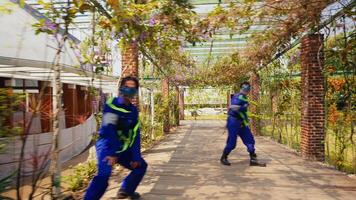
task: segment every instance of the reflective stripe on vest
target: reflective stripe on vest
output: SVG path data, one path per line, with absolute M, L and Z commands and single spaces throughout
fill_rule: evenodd
M 106 103 L 108 106 L 114 110 L 125 113 L 130 113 L 131 111 L 126 110 L 122 108 L 120 108 L 116 106 L 112 103 L 114 99 L 114 97 L 112 97 L 108 99 Z
M 250 125 L 249 124 L 245 116 L 240 112 L 239 113 L 239 114 L 243 121 L 243 124 L 246 126 Z M 244 95 L 239 95 L 238 99 L 247 103 L 248 103 L 248 99 L 243 96 Z
M 238 99 L 243 101 L 248 102 L 248 99 L 243 96 L 244 95 L 239 95 Z
M 243 121 L 243 124 L 246 126 L 250 125 L 249 124 L 244 115 L 240 112 L 239 113 L 239 114 Z
M 133 131 L 133 135 L 134 133 L 133 138 L 130 144 L 130 148 L 132 146 L 137 135 L 137 132 L 140 126 L 140 122 L 137 122 L 137 123 L 134 128 Z
M 117 151 L 116 152 L 116 153 L 120 153 L 126 151 L 130 146 L 131 148 L 133 144 L 137 135 L 137 132 L 140 126 L 140 124 L 138 121 L 134 128 L 129 130 L 129 134 L 128 137 L 125 136 L 122 131 L 118 131 L 117 133 L 119 138 L 123 143 L 123 146 L 121 150 Z

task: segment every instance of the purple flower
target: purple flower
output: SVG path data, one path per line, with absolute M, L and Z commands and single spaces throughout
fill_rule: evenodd
M 121 38 L 125 35 L 124 34 L 123 32 L 119 32 L 118 35 L 119 38 Z
M 75 56 L 77 57 L 81 57 L 81 53 L 79 49 L 75 49 L 74 52 Z
M 157 39 L 157 43 L 160 47 L 164 47 L 163 46 L 162 42 L 160 38 Z
M 49 21 L 45 21 L 44 27 L 42 28 L 49 30 L 55 30 L 57 27 L 57 25 Z
M 150 26 L 154 26 L 155 25 L 157 21 L 156 20 L 157 13 L 153 13 L 150 18 L 149 20 L 149 24 Z
M 152 26 L 154 26 L 156 23 L 156 21 L 154 17 L 151 17 L 149 21 L 149 25 Z
M 296 60 L 297 60 L 295 55 L 292 55 L 290 59 L 291 64 L 294 64 L 292 65 L 296 64 Z
M 301 51 L 299 50 L 296 52 L 296 56 L 299 57 L 301 56 Z
M 291 64 L 296 64 L 301 55 L 301 53 L 298 49 L 294 54 L 291 55 L 290 60 Z
M 206 34 L 202 34 L 202 38 L 207 40 L 208 38 L 209 40 L 210 36 Z
M 144 32 L 142 32 L 139 37 L 139 41 L 140 40 L 142 41 L 146 39 L 146 33 Z

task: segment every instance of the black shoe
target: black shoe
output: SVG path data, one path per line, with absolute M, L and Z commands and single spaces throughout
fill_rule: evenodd
M 255 153 L 250 153 L 250 159 L 254 159 L 257 160 L 257 154 Z
M 257 156 L 255 153 L 250 153 L 250 166 L 255 166 L 266 167 L 266 163 L 260 162 L 258 161 Z
M 220 160 L 221 164 L 228 166 L 232 165 L 231 164 L 228 160 L 228 158 L 227 160 L 228 155 L 229 154 L 223 153 Z
M 117 199 L 140 199 L 140 194 L 136 192 L 132 193 L 131 194 L 126 192 L 122 189 L 120 189 L 117 194 Z

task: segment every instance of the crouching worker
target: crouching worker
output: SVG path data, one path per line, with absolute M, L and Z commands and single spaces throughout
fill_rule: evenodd
M 255 141 L 253 136 L 248 126 L 247 108 L 249 104 L 247 97 L 247 95 L 250 91 L 250 84 L 247 82 L 243 82 L 240 87 L 241 87 L 240 93 L 235 94 L 232 98 L 230 107 L 228 113 L 227 123 L 228 135 L 227 142 L 220 160 L 221 164 L 226 165 L 232 165 L 228 160 L 228 156 L 232 150 L 236 148 L 237 137 L 239 136 L 246 147 L 250 155 L 250 166 L 266 166 L 266 164 L 262 163 L 257 160 L 257 156 L 255 152 Z
M 100 137 L 96 143 L 97 161 L 98 172 L 91 182 L 84 197 L 85 200 L 99 200 L 103 195 L 108 185 L 108 181 L 112 171 L 112 166 L 117 163 L 132 171 L 122 182 L 121 187 L 117 194 L 117 199 L 123 199 L 127 198 L 134 199 L 139 199 L 140 195 L 136 192 L 136 189 L 145 174 L 147 168 L 147 164 L 141 156 L 140 147 L 140 133 L 137 109 L 131 102 L 137 93 L 139 85 L 137 79 L 133 77 L 124 77 L 120 83 L 119 96 L 115 98 L 110 98 L 106 103 L 104 107 L 103 114 L 102 123 L 99 135 Z

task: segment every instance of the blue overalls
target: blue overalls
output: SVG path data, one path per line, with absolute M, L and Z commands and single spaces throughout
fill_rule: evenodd
M 228 113 L 227 126 L 228 132 L 228 136 L 225 148 L 224 147 L 224 152 L 227 156 L 236 147 L 237 137 L 238 136 L 241 138 L 249 153 L 255 153 L 255 147 L 254 149 L 255 142 L 254 138 L 248 126 L 247 108 L 249 104 L 247 97 L 243 93 L 238 93 L 233 96 L 231 100 L 231 104 Z
M 96 143 L 97 161 L 98 172 L 91 182 L 84 197 L 84 200 L 99 200 L 105 192 L 108 185 L 108 181 L 112 171 L 112 167 L 104 160 L 106 156 L 116 156 L 119 164 L 126 168 L 131 170 L 131 172 L 122 182 L 121 189 L 129 194 L 133 194 L 141 181 L 147 169 L 147 164 L 141 156 L 140 147 L 140 133 L 137 108 L 133 104 L 128 105 L 124 104 L 124 101 L 122 97 L 118 97 L 114 98 L 110 98 L 106 103 L 104 107 L 102 123 L 99 134 L 100 136 Z M 130 164 L 132 162 L 138 162 L 140 163 L 139 167 L 133 169 Z

